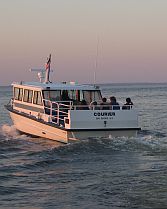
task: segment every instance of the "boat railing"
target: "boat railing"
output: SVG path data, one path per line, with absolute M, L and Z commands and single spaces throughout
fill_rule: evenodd
M 53 123 L 64 126 L 66 118 L 68 118 L 68 110 L 76 110 L 74 111 L 83 110 L 89 110 L 87 111 L 94 110 L 92 111 L 99 110 L 101 111 L 105 110 L 116 111 L 121 110 L 130 110 L 134 108 L 134 106 L 132 105 L 109 105 L 111 104 L 103 105 L 99 104 L 95 105 L 89 104 L 91 105 L 86 105 L 76 104 L 76 102 L 70 101 L 53 101 L 45 99 L 43 99 L 44 109 L 44 114 L 49 115 L 48 120 Z M 8 104 L 9 105 L 13 108 L 14 102 L 14 98 L 11 98 Z
M 74 105 L 72 109 L 75 110 L 130 110 L 134 108 L 134 106 L 130 105 L 112 105 L 108 104 L 110 105 Z
M 58 101 L 56 102 L 44 99 L 43 102 L 44 100 L 45 114 L 51 115 L 50 116 L 52 124 L 53 123 L 64 126 L 64 118 L 67 118 L 68 116 L 68 110 L 71 110 L 73 106 L 73 102 L 71 101 Z
M 14 98 L 11 98 L 8 103 L 7 105 L 11 105 L 9 106 L 13 107 Z
M 121 110 L 130 110 L 134 107 L 131 105 L 109 105 L 111 104 L 105 105 L 74 105 L 73 101 L 52 101 L 44 99 L 43 101 L 44 101 L 45 114 L 50 115 L 51 121 L 53 123 L 64 126 L 64 119 L 68 117 L 68 110 L 105 110 L 110 110 L 114 111 Z

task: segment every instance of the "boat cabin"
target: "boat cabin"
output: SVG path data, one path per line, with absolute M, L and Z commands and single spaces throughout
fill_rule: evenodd
M 59 125 L 60 122 L 63 126 L 64 117 L 67 116 L 68 110 L 91 110 L 90 104 L 95 101 L 100 104 L 102 97 L 100 89 L 96 86 L 84 85 L 75 84 L 74 82 L 70 83 L 64 83 L 66 82 L 55 84 L 50 83 L 48 84 L 36 82 L 28 83 L 21 82 L 19 83 L 13 83 L 13 108 L 18 111 L 31 115 L 35 117 L 40 117 L 47 121 L 52 121 L 52 122 L 56 121 Z M 55 119 L 53 120 L 53 117 L 57 117 L 57 115 L 62 116 L 57 120 Z M 82 104 L 82 101 L 85 101 L 85 104 Z M 47 116 L 49 115 L 53 116 L 50 118 Z

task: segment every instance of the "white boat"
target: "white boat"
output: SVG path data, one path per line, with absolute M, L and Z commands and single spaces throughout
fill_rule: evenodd
M 38 73 L 40 80 L 39 82 L 25 82 L 13 83 L 13 97 L 10 102 L 6 107 L 9 112 L 15 126 L 17 130 L 24 133 L 36 136 L 54 140 L 66 143 L 76 140 L 80 140 L 92 137 L 104 137 L 106 138 L 118 136 L 136 136 L 137 132 L 140 128 L 138 124 L 138 112 L 133 105 L 125 109 L 120 106 L 117 109 L 110 105 L 104 106 L 100 105 L 102 98 L 100 88 L 94 85 L 81 85 L 73 82 L 65 83 L 53 83 L 49 81 L 50 66 L 51 60 L 51 55 L 46 64 L 46 69 L 42 70 L 31 70 L 34 71 L 41 71 Z M 97 101 L 97 105 L 92 105 L 93 101 Z M 87 101 L 84 106 L 81 101 Z M 45 73 L 45 77 L 41 75 Z

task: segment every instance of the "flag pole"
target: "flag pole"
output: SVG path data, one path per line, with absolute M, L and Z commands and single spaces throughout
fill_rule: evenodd
M 45 78 L 45 82 L 43 83 L 50 83 L 49 78 L 50 74 L 50 70 L 51 58 L 51 53 L 47 59 L 47 61 L 45 65 L 45 71 L 46 69 Z

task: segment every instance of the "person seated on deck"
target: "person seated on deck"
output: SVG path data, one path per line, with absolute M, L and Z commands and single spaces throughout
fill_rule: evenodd
M 129 98 L 126 98 L 126 102 L 122 108 L 122 109 L 126 109 L 130 110 L 132 108 L 133 102 L 132 103 L 131 98 L 127 97 Z
M 113 110 L 120 110 L 120 108 L 119 104 L 114 96 L 111 96 L 110 99 L 110 103 L 112 111 Z
M 80 106 L 80 110 L 89 110 L 88 104 L 87 104 L 86 100 L 83 99 L 80 104 L 82 104 Z
M 97 106 L 97 102 L 96 101 L 92 101 L 90 104 L 90 109 L 93 110 L 98 110 L 100 108 Z
M 102 103 L 100 103 L 100 109 L 103 110 L 109 110 L 110 109 L 109 104 L 107 101 L 108 100 L 104 97 L 103 99 L 102 97 Z
M 70 101 L 70 99 L 68 95 L 68 91 L 67 90 L 63 90 L 60 98 L 61 101 Z
M 68 112 L 70 105 L 69 107 L 71 99 L 70 98 L 68 94 L 68 91 L 67 90 L 63 90 L 61 96 L 60 97 L 60 101 L 61 101 L 59 105 L 59 110 L 60 112 L 59 113 L 62 118 L 62 116 L 65 117 Z

